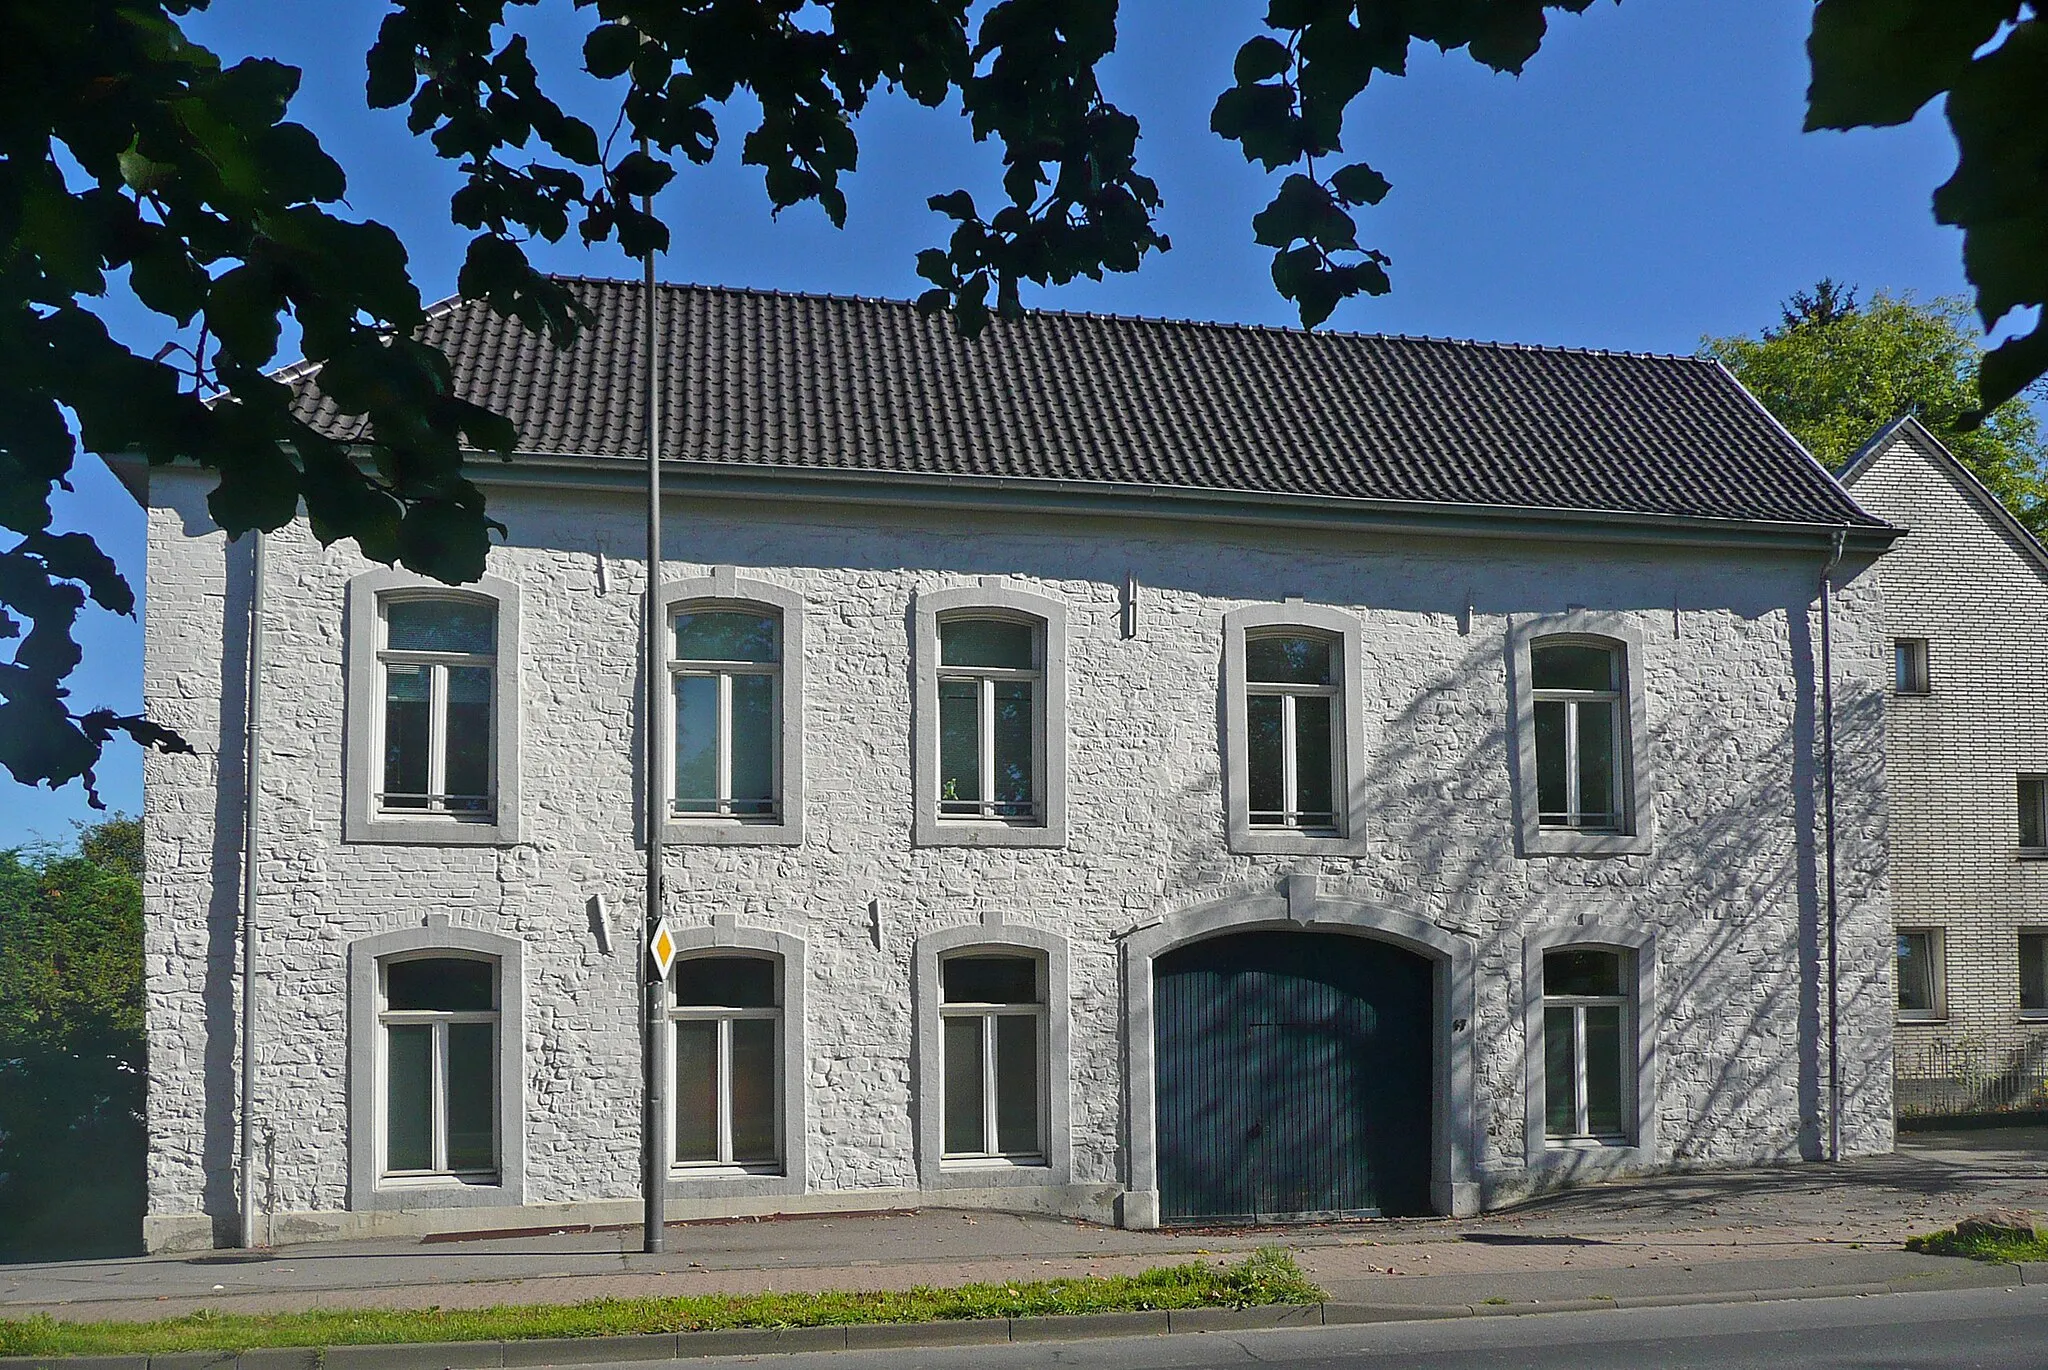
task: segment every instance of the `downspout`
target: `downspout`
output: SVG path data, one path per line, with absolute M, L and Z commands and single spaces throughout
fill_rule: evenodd
M 1831 552 L 1820 576 L 1823 769 L 1826 881 L 1826 963 L 1828 1018 L 1829 1161 L 1841 1161 L 1841 1117 L 1842 1095 L 1839 1059 L 1838 924 L 1834 712 L 1832 686 L 1831 614 L 1832 576 L 1843 556 L 1846 528 L 1833 533 Z
M 239 1131 L 240 1247 L 250 1250 L 256 1246 L 256 1132 L 254 1122 L 255 1066 L 254 1004 L 255 954 L 255 902 L 258 874 L 260 747 L 263 653 L 262 605 L 265 582 L 265 537 L 260 529 L 254 531 L 249 625 L 246 699 L 244 832 L 241 913 Z

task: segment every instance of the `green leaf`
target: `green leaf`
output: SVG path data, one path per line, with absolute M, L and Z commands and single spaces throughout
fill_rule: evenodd
M 271 270 L 250 262 L 230 270 L 211 283 L 206 304 L 207 325 L 221 344 L 240 364 L 260 368 L 274 360 L 280 335 L 280 300 Z
M 1234 78 L 1239 85 L 1252 85 L 1280 75 L 1291 68 L 1293 59 L 1287 48 L 1271 36 L 1257 35 L 1245 43 L 1236 54 L 1233 66 Z
M 395 10 L 383 19 L 376 39 L 367 54 L 366 103 L 373 109 L 394 108 L 411 100 L 419 84 L 413 21 L 411 15 L 402 10 Z
M 928 208 L 961 222 L 974 222 L 980 218 L 971 194 L 963 189 L 930 196 L 927 201 Z
M 1392 187 L 1385 177 L 1363 162 L 1346 165 L 1331 175 L 1330 184 L 1337 197 L 1347 205 L 1379 204 Z
M 636 197 L 656 194 L 673 179 L 676 173 L 674 167 L 636 149 L 620 159 L 611 170 L 610 177 L 619 194 Z
M 585 67 L 589 74 L 601 80 L 610 80 L 622 75 L 630 69 L 642 46 L 641 34 L 636 28 L 625 24 L 601 23 L 586 36 L 583 47 Z
M 1951 87 L 1979 48 L 2018 15 L 2021 0 L 1818 0 L 1808 47 L 1812 70 L 1805 129 L 1810 130 L 1897 125 L 1908 121 L 1932 98 Z

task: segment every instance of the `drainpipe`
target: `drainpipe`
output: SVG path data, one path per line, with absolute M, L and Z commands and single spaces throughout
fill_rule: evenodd
M 265 537 L 260 529 L 254 531 L 249 625 L 246 699 L 244 835 L 241 908 L 239 1134 L 239 1245 L 246 1250 L 256 1247 L 256 1131 L 254 1123 L 255 1064 L 254 1004 L 255 906 L 258 872 L 260 753 L 263 651 L 262 605 L 265 582 Z
M 1830 554 L 1820 577 L 1824 821 L 1825 825 L 1826 901 L 1826 965 L 1828 1012 L 1829 1161 L 1841 1161 L 1841 1118 L 1842 1092 L 1839 1060 L 1838 923 L 1834 717 L 1831 656 L 1831 619 L 1832 575 L 1843 557 L 1846 529 L 1834 532 Z

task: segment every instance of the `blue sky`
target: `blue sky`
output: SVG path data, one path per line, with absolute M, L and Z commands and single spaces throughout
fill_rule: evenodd
M 1955 148 L 1935 109 L 1901 130 L 1802 135 L 1807 6 L 1778 0 L 1630 0 L 1554 21 L 1550 38 L 1521 79 L 1489 74 L 1461 55 L 1418 50 L 1407 78 L 1376 82 L 1350 113 L 1345 146 L 1390 177 L 1393 194 L 1362 218 L 1362 239 L 1392 256 L 1393 294 L 1342 305 L 1328 327 L 1689 354 L 1706 334 L 1752 333 L 1776 319 L 1778 301 L 1822 276 L 1924 296 L 1963 293 L 1959 235 L 1932 222 L 1928 194 L 1951 171 Z M 1275 184 L 1208 130 L 1208 110 L 1265 7 L 1236 0 L 1124 0 L 1119 51 L 1104 72 L 1111 98 L 1142 120 L 1141 163 L 1160 184 L 1173 250 L 1134 275 L 1038 293 L 1028 302 L 1073 310 L 1289 324 L 1248 224 Z M 662 279 L 903 298 L 917 294 L 914 252 L 941 239 L 948 223 L 923 207 L 930 193 L 995 186 L 994 149 L 973 144 L 955 108 L 933 112 L 887 98 L 861 118 L 862 164 L 848 186 L 849 226 L 837 231 L 811 206 L 771 217 L 755 171 L 737 163 L 744 111 L 724 121 L 725 147 L 712 167 L 684 171 L 659 203 L 677 231 Z M 450 294 L 466 237 L 444 218 L 454 176 L 406 132 L 399 114 L 364 110 L 362 56 L 382 13 L 366 0 L 218 0 L 191 30 L 225 56 L 270 54 L 306 70 L 293 116 L 312 127 L 349 172 L 351 209 L 399 230 L 428 298 Z M 79 704 L 141 705 L 139 626 L 93 610 L 80 629 L 87 657 L 72 683 Z M 141 513 L 95 459 L 86 459 L 59 519 L 98 536 L 142 591 Z M 617 107 L 575 70 L 583 20 L 562 0 L 529 9 L 537 51 L 570 102 L 603 131 Z M 89 811 L 80 787 L 33 791 L 0 777 L 0 845 L 66 836 Z M 584 275 L 638 274 L 616 251 L 565 244 L 532 251 L 546 269 Z M 141 762 L 135 747 L 116 743 L 101 769 L 103 792 L 114 808 L 139 810 Z M 148 314 L 109 298 L 108 322 L 136 350 L 152 353 L 165 335 Z

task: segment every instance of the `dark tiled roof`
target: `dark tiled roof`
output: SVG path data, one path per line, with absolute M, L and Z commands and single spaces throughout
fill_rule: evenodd
M 1686 358 L 1046 312 L 995 325 L 973 342 L 906 303 L 699 287 L 658 289 L 667 457 L 697 461 L 870 474 L 1034 478 L 1246 492 L 1808 523 L 1876 525 L 1717 364 Z M 566 354 L 474 303 L 450 303 L 434 310 L 424 335 L 451 356 L 462 393 L 514 419 L 527 454 L 624 457 L 640 453 L 640 342 L 645 292 L 637 283 L 571 280 L 597 321 Z M 300 411 L 341 437 L 353 430 L 304 383 Z

